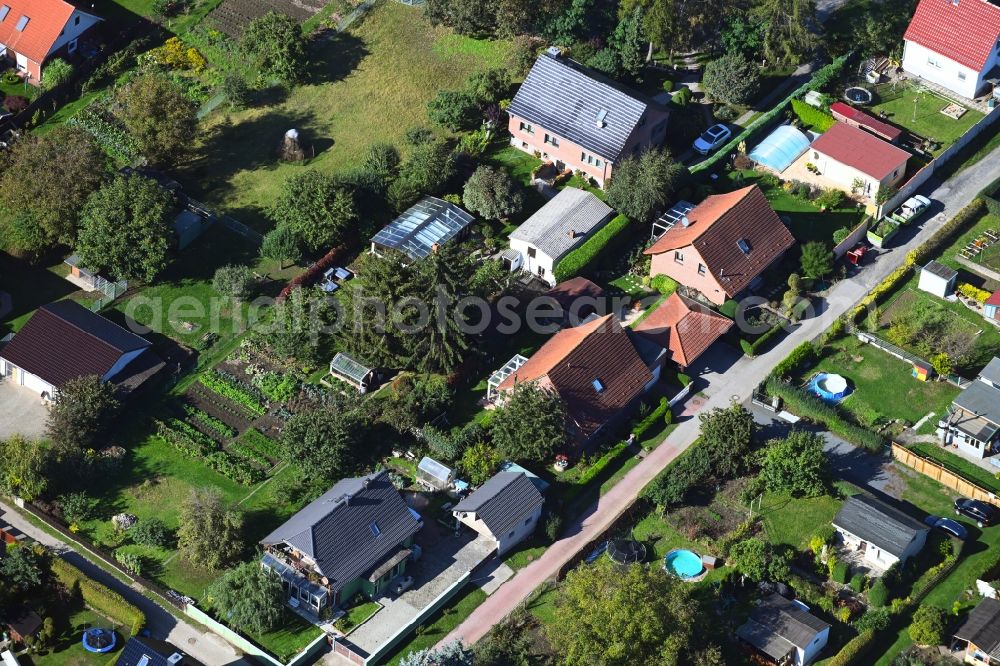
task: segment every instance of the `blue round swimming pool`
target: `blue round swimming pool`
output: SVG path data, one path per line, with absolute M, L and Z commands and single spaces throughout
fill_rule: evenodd
M 810 382 L 810 391 L 826 402 L 838 402 L 846 397 L 851 391 L 846 379 L 840 375 L 827 373 L 818 373 Z
M 701 557 L 696 553 L 692 551 L 684 549 L 677 549 L 671 551 L 665 556 L 664 563 L 665 570 L 682 579 L 689 579 L 697 577 L 703 572 L 703 567 Z

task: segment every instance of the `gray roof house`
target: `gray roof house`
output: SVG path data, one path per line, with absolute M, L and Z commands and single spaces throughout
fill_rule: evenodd
M 890 505 L 869 495 L 861 494 L 848 498 L 834 519 L 833 526 L 838 532 L 845 548 L 856 552 L 864 564 L 883 570 L 897 562 L 901 562 L 916 554 L 923 548 L 929 529 L 925 524 Z
M 540 517 L 544 500 L 532 481 L 524 472 L 500 472 L 455 506 L 452 511 L 456 519 L 495 543 L 498 554 L 502 554 L 532 533 Z
M 560 170 L 582 171 L 601 185 L 610 177 L 613 164 L 637 152 L 662 143 L 669 115 L 667 110 L 599 73 L 561 55 L 559 48 L 551 48 L 537 59 L 508 108 L 511 145 L 530 153 L 538 153 L 543 159 L 555 162 Z
M 940 421 L 938 425 L 938 433 L 942 438 L 943 443 L 954 445 L 964 454 L 979 458 L 996 453 L 1000 447 L 1000 359 L 994 357 L 981 372 L 977 380 L 968 385 L 953 401 L 947 419 Z
M 986 664 L 993 666 L 1000 664 L 1000 601 L 988 597 L 982 599 L 978 605 L 970 612 L 966 620 L 953 636 L 955 642 L 961 650 L 961 643 L 964 643 L 965 659 L 966 663 Z
M 830 625 L 810 614 L 806 606 L 776 594 L 763 598 L 751 613 L 749 619 L 737 629 L 737 637 L 777 664 L 803 666 L 812 662 L 828 641 Z
M 374 595 L 386 587 L 392 579 L 403 572 L 410 555 L 413 537 L 424 525 L 418 513 L 409 508 L 389 479 L 388 472 L 384 471 L 365 476 L 342 480 L 260 541 L 266 550 L 261 564 L 280 576 L 294 607 L 305 602 L 316 611 L 348 601 L 357 593 Z
M 516 259 L 512 258 L 511 269 L 521 269 L 537 275 L 552 285 L 556 284 L 554 270 L 560 259 L 583 242 L 608 222 L 614 214 L 613 209 L 592 193 L 578 188 L 566 187 L 510 234 L 510 249 L 519 255 Z

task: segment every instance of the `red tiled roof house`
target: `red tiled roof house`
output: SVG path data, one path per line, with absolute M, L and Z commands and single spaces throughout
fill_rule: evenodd
M 880 190 L 885 187 L 894 186 L 904 178 L 909 153 L 861 129 L 839 121 L 813 142 L 808 149 L 808 160 L 817 167 L 820 176 L 826 181 L 843 190 L 864 196 L 872 201 L 876 201 Z
M 682 369 L 689 367 L 716 341 L 728 332 L 734 324 L 732 320 L 691 299 L 686 298 L 676 292 L 632 328 L 635 332 L 666 348 L 669 352 L 671 360 Z
M 1000 77 L 1000 10 L 1000 6 L 986 0 L 921 0 L 904 35 L 903 69 L 911 74 L 942 86 L 963 97 L 974 98 L 988 87 L 986 79 Z
M 517 383 L 534 382 L 540 389 L 555 392 L 565 403 L 569 418 L 568 434 L 578 445 L 585 446 L 612 424 L 617 422 L 648 388 L 658 380 L 660 358 L 647 361 L 642 358 L 634 340 L 613 315 L 607 315 L 575 327 L 561 330 L 554 335 L 518 369 L 507 377 L 498 387 L 499 392 L 512 391 Z
M 686 287 L 699 292 L 711 302 L 720 305 L 744 292 L 756 278 L 794 244 L 794 238 L 771 207 L 759 188 L 755 185 L 728 193 L 709 196 L 660 237 L 645 253 L 652 256 L 650 276 L 667 275 Z
M 44 66 L 47 60 L 60 54 L 74 54 L 78 46 L 78 40 L 83 33 L 102 19 L 81 10 L 63 0 L 0 0 L 0 53 L 13 63 L 17 71 L 28 78 L 30 84 L 39 85 L 42 79 Z
M 526 152 L 538 155 L 544 160 L 553 162 L 560 171 L 566 169 L 582 171 L 602 187 L 611 176 L 614 165 L 625 158 L 661 144 L 665 140 L 668 111 L 573 61 L 561 56 L 554 50 L 540 56 L 525 79 L 508 108 L 511 145 Z

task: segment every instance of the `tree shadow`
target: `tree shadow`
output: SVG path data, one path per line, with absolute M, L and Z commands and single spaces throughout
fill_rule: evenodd
M 314 84 L 329 83 L 342 80 L 355 71 L 363 59 L 370 54 L 366 44 L 362 40 L 350 33 L 340 32 L 332 32 L 327 36 L 315 41 L 310 51 L 311 61 L 307 74 L 307 82 Z

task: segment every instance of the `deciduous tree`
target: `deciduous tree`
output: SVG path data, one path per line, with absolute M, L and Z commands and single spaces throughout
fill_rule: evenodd
M 301 242 L 296 232 L 291 226 L 284 225 L 277 227 L 264 235 L 260 250 L 261 257 L 278 263 L 279 270 L 284 268 L 287 263 L 296 262 L 301 256 Z
M 672 195 L 674 186 L 683 168 L 674 162 L 668 152 L 659 150 L 650 150 L 637 157 L 628 157 L 615 167 L 615 171 L 606 188 L 608 204 L 634 221 L 642 223 L 650 222 L 655 215 L 659 214 Z
M 36 440 L 29 440 L 16 433 L 6 440 L 0 442 L 0 488 L 7 493 L 30 501 L 35 499 L 47 489 L 48 484 L 47 469 L 52 456 L 48 443 Z
M 742 405 L 735 403 L 726 408 L 716 408 L 705 414 L 700 415 L 702 442 L 708 452 L 713 472 L 721 478 L 734 478 L 745 469 L 749 452 L 757 426 L 751 414 Z
M 757 65 L 739 52 L 729 52 L 712 61 L 705 66 L 702 85 L 705 90 L 711 98 L 719 102 L 739 105 L 748 103 L 758 92 L 760 85 L 760 77 Z
M 388 190 L 388 198 L 398 212 L 404 210 L 425 194 L 438 195 L 454 173 L 454 164 L 449 147 L 444 141 L 432 140 L 414 146 L 409 155 L 400 168 L 399 175 Z
M 102 381 L 97 375 L 87 375 L 68 381 L 60 388 L 49 411 L 46 431 L 48 436 L 52 440 L 56 453 L 61 456 L 73 456 L 94 445 L 99 434 L 105 430 L 120 406 L 114 394 L 114 388 L 112 384 Z
M 21 545 L 10 549 L 0 562 L 0 576 L 12 587 L 19 592 L 24 593 L 41 587 L 44 577 L 42 565 L 42 557 L 34 552 L 29 545 Z
M 817 41 L 812 28 L 817 25 L 815 0 L 758 0 L 751 13 L 763 28 L 763 52 L 766 59 L 773 62 L 797 62 L 811 51 Z
M 339 244 L 350 227 L 358 219 L 352 191 L 332 176 L 313 170 L 307 170 L 288 179 L 278 199 L 272 208 L 271 216 L 280 225 L 287 225 L 293 230 L 308 252 L 325 251 Z
M 87 198 L 101 185 L 106 159 L 89 134 L 80 129 L 63 125 L 42 136 L 29 134 L 14 142 L 10 148 L 0 153 L 0 164 L 4 172 L 0 180 L 0 200 L 7 214 L 0 218 L 0 247 L 29 254 L 39 253 L 53 244 L 72 244 L 76 239 L 81 210 Z
M 214 290 L 220 294 L 238 299 L 244 299 L 252 293 L 256 280 L 253 271 L 247 265 L 227 265 L 217 268 L 214 274 L 212 284 Z
M 634 664 L 683 664 L 682 655 L 690 640 L 698 605 L 685 583 L 669 575 L 660 567 L 633 566 L 621 568 L 599 563 L 595 565 L 582 565 L 570 571 L 560 587 L 555 609 L 555 621 L 547 635 L 567 666 L 601 664 L 605 666 L 630 666 Z
M 454 132 L 472 129 L 480 123 L 482 116 L 479 104 L 472 95 L 465 91 L 441 90 L 427 104 L 427 114 L 430 121 L 435 124 L 446 128 Z
M 520 187 L 513 182 L 506 170 L 481 165 L 470 177 L 463 188 L 463 203 L 469 211 L 484 219 L 493 220 L 500 220 L 519 214 L 522 208 L 524 198 Z
M 153 165 L 170 165 L 190 150 L 196 133 L 197 125 L 196 109 L 194 104 L 174 82 L 160 75 L 146 74 L 137 77 L 119 89 L 115 94 L 112 108 L 114 113 L 122 122 L 137 143 L 144 157 Z
M 69 80 L 73 73 L 73 66 L 61 58 L 56 57 L 48 61 L 43 68 L 41 85 L 46 90 L 50 90 Z
M 245 64 L 259 73 L 260 78 L 265 82 L 272 79 L 276 79 L 284 83 L 294 83 L 304 78 L 308 65 L 305 37 L 300 23 L 289 16 L 271 11 L 266 14 L 252 20 L 244 29 L 239 40 L 239 51 L 246 59 Z
M 238 509 L 226 507 L 219 491 L 213 488 L 197 488 L 192 490 L 181 506 L 178 531 L 178 545 L 181 552 L 189 561 L 197 565 L 213 569 L 219 569 L 236 561 L 242 554 L 245 548 L 244 535 L 244 516 Z
M 117 176 L 90 196 L 83 209 L 77 249 L 82 260 L 87 266 L 106 271 L 115 279 L 151 281 L 166 267 L 170 248 L 171 218 L 175 208 L 173 195 L 152 180 L 136 174 Z
M 462 468 L 469 477 L 470 481 L 473 485 L 479 485 L 486 482 L 496 471 L 502 461 L 502 456 L 491 446 L 483 441 L 467 448 L 462 455 Z
M 287 421 L 282 432 L 281 441 L 285 449 L 287 459 L 299 464 L 307 478 L 319 478 L 330 481 L 348 476 L 359 471 L 363 461 L 358 456 L 361 437 L 360 424 L 356 415 L 350 412 L 335 412 L 327 410 L 312 410 L 296 414 Z
M 797 497 L 814 497 L 822 495 L 826 492 L 828 478 L 826 457 L 823 449 L 824 441 L 822 437 L 815 433 L 803 431 L 794 431 L 784 438 L 772 440 L 765 449 L 760 478 L 768 490 L 787 493 Z
M 538 463 L 547 462 L 558 449 L 565 445 L 567 416 L 565 405 L 557 395 L 538 388 L 534 383 L 518 383 L 506 397 L 502 407 L 496 410 L 491 425 L 491 435 L 498 452 L 507 459 L 522 462 Z
M 284 603 L 284 592 L 280 579 L 273 573 L 262 568 L 257 561 L 241 564 L 227 571 L 207 589 L 207 595 L 212 606 L 228 625 L 238 630 L 262 634 L 278 627 L 285 614 Z

